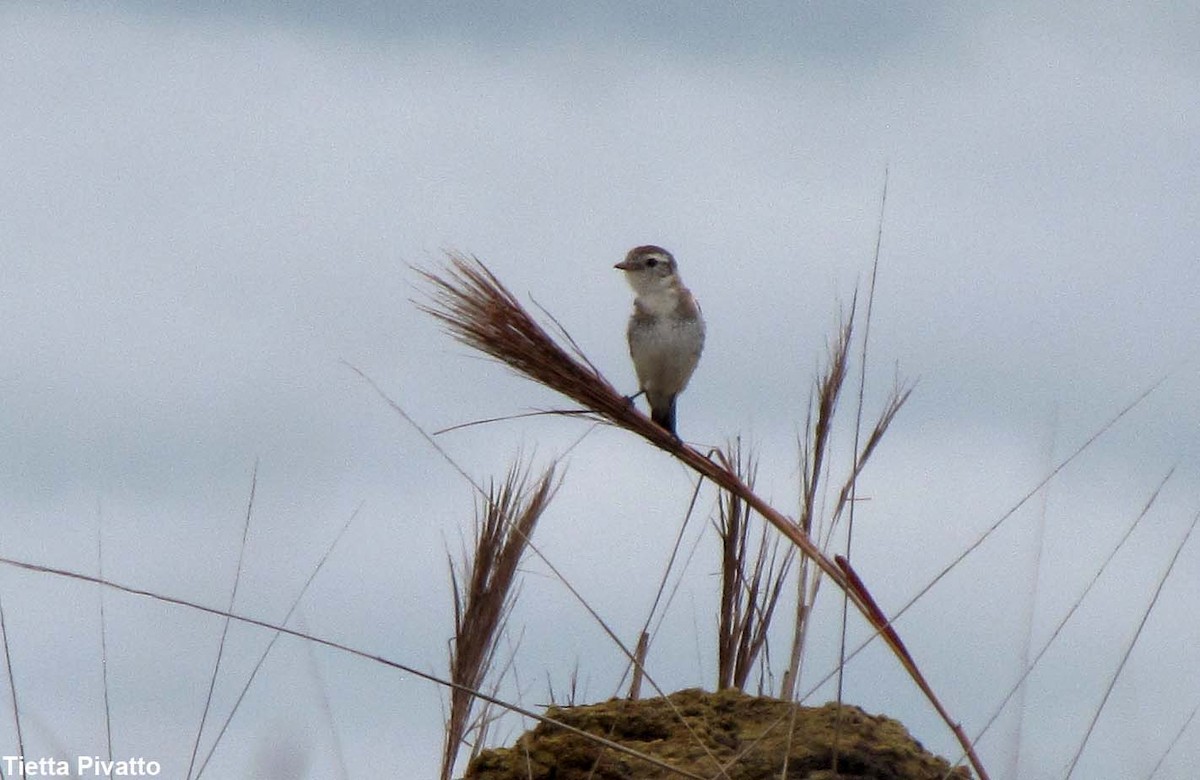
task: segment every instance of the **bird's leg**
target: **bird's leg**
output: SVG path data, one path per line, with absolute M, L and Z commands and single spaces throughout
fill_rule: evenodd
M 645 394 L 646 390 L 642 389 L 633 395 L 625 396 L 625 400 L 631 405 L 633 405 L 635 400 Z
M 651 413 L 652 420 L 670 433 L 679 445 L 682 441 L 676 430 L 676 395 L 672 395 L 667 400 L 666 405 L 652 406 Z

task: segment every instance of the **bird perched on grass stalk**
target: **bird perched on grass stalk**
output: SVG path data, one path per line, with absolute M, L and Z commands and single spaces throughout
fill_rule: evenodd
M 653 421 L 676 435 L 676 398 L 687 385 L 697 365 L 705 341 L 705 324 L 698 304 L 688 289 L 682 284 L 674 257 L 665 249 L 651 244 L 633 248 L 615 268 L 622 270 L 635 293 L 634 308 L 627 330 L 629 346 L 641 392 L 647 396 Z

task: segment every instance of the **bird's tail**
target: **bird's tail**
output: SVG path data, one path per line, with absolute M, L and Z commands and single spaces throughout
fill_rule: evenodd
M 658 424 L 667 430 L 672 434 L 677 436 L 676 427 L 676 395 L 671 395 L 664 404 L 656 405 L 651 405 L 651 419 Z

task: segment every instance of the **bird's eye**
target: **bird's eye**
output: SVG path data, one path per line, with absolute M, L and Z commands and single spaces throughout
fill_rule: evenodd
M 657 266 L 659 262 L 657 258 L 651 257 L 646 260 L 647 267 L 653 268 Z

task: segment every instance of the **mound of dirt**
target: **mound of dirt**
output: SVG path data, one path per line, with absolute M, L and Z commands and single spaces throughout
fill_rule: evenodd
M 691 688 L 663 698 L 634 701 L 615 699 L 606 703 L 573 707 L 550 707 L 546 716 L 648 755 L 683 772 L 700 777 L 726 777 L 730 780 L 777 780 L 786 755 L 789 780 L 942 780 L 950 769 L 948 762 L 925 751 L 899 722 L 849 706 L 828 705 L 794 708 L 787 702 L 726 691 L 713 694 Z M 470 764 L 464 780 L 654 780 L 687 776 L 598 744 L 568 730 L 543 723 L 521 736 L 513 747 L 484 751 Z M 948 776 L 956 780 L 970 780 L 970 772 L 961 767 Z M 788 724 L 794 716 L 793 737 L 788 741 Z M 836 739 L 837 773 L 832 767 Z

